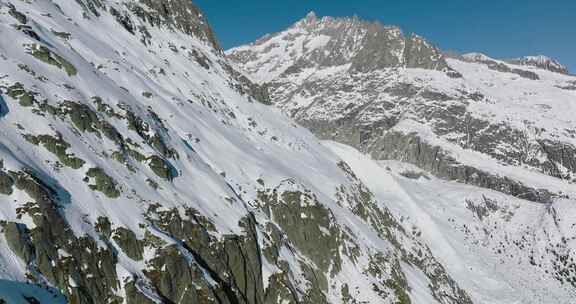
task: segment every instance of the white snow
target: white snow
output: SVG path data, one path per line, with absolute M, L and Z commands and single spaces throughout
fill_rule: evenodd
M 158 127 L 153 119 L 146 118 L 150 134 L 163 134 L 167 144 L 175 149 L 179 157 L 169 160 L 179 171 L 175 181 L 160 180 L 145 163 L 132 162 L 135 172 L 108 157 L 119 148 L 110 140 L 76 130 L 67 118 L 61 119 L 51 115 L 39 116 L 5 94 L 2 99 L 9 111 L 0 116 L 0 154 L 5 169 L 15 171 L 29 168 L 58 189 L 63 215 L 77 236 L 90 236 L 106 246 L 93 227 L 99 217 L 108 217 L 114 228 L 125 227 L 142 239 L 146 230 L 171 245 L 180 243 L 152 227 L 145 214 L 153 204 L 160 204 L 160 210 L 193 208 L 215 224 L 214 237 L 244 233 L 238 222 L 252 212 L 261 226 L 275 221 L 255 207 L 259 191 L 272 187 L 280 190 L 308 191 L 335 217 L 330 227 L 318 227 L 324 235 L 329 235 L 334 225 L 349 233 L 345 246 L 358 246 L 359 254 L 356 261 L 343 257 L 341 271 L 330 277 L 327 295 L 331 303 L 339 303 L 341 287 L 347 284 L 356 300 L 379 304 L 382 299 L 371 285 L 383 286 L 387 277 L 378 278 L 367 275 L 370 255 L 380 253 L 396 256 L 402 254 L 391 242 L 382 238 L 372 226 L 338 201 L 338 189 L 352 193 L 362 183 L 352 180 L 337 164 L 345 160 L 364 184 L 374 193 L 380 208 L 392 210 L 407 232 L 421 233 L 421 237 L 395 232 L 406 252 L 431 251 L 454 278 L 479 303 L 511 304 L 516 302 L 541 303 L 547 294 L 556 304 L 574 297 L 574 292 L 551 280 L 544 280 L 543 270 L 527 266 L 527 253 L 513 248 L 507 254 L 517 255 L 521 260 L 496 255 L 492 250 L 508 238 L 521 238 L 527 230 L 540 238 L 572 234 L 573 200 L 557 201 L 551 206 L 538 205 L 491 191 L 435 179 L 410 180 L 400 175 L 403 169 L 417 169 L 398 162 L 375 162 L 346 146 L 329 142 L 321 143 L 307 130 L 297 125 L 280 110 L 251 100 L 234 89 L 235 81 L 222 65 L 227 62 L 223 55 L 205 42 L 177 31 L 150 27 L 151 44 L 146 46 L 135 36 L 122 29 L 110 14 L 83 19 L 81 6 L 75 1 L 15 1 L 14 5 L 30 17 L 32 29 L 42 35 L 40 42 L 13 28 L 14 19 L 7 14 L 6 0 L 0 0 L 0 88 L 19 82 L 51 106 L 68 99 L 96 109 L 91 97 L 97 96 L 119 115 L 126 115 L 126 107 L 145 118 L 149 107 L 157 114 L 165 128 Z M 425 82 L 441 90 L 454 91 L 464 86 L 477 88 L 496 102 L 488 112 L 482 107 L 473 108 L 475 115 L 493 115 L 491 119 L 519 124 L 525 119 L 539 119 L 550 131 L 550 135 L 563 136 L 553 130 L 572 125 L 571 104 L 565 100 L 576 93 L 549 87 L 571 79 L 539 70 L 541 82 L 530 82 L 487 70 L 478 64 L 449 61 L 452 67 L 472 77 L 450 81 L 441 73 L 417 70 L 387 71 L 368 76 L 374 80 Z M 246 74 L 255 76 L 257 81 L 272 79 L 284 73 L 304 52 L 321 49 L 331 42 L 327 36 L 308 37 L 305 28 L 294 27 L 280 34 L 268 36 L 265 43 L 250 45 L 263 55 L 260 64 L 246 64 Z M 553 190 L 573 193 L 572 185 L 549 178 L 528 169 L 493 165 L 494 161 L 462 150 L 428 133 L 426 126 L 407 119 L 396 127 L 400 130 L 418 133 L 431 142 L 436 140 L 463 162 Z M 13 303 L 20 303 L 19 294 L 30 293 L 39 298 L 47 296 L 44 290 L 24 283 L 28 268 L 10 249 L 0 233 L 0 279 L 0 294 L 9 296 Z M 71 146 L 66 152 L 85 160 L 86 164 L 79 170 L 56 166 L 58 159 L 41 145 L 35 146 L 24 140 L 23 134 L 60 134 Z M 157 252 L 147 246 L 143 261 L 132 261 L 120 249 L 116 268 L 120 282 L 137 278 L 136 288 L 151 298 L 159 300 L 142 272 Z M 83 180 L 88 168 L 99 167 L 117 181 L 122 192 L 120 198 L 112 199 L 90 189 Z M 280 248 L 280 259 L 288 263 L 292 282 L 299 291 L 306 290 L 307 282 L 302 263 L 313 263 L 292 245 Z M 15 210 L 32 199 L 17 189 L 11 197 L 0 195 L 0 221 L 17 221 L 31 229 L 35 227 L 31 217 L 18 217 Z M 417 266 L 402 264 L 415 303 L 432 303 L 428 277 Z M 75 66 L 78 74 L 70 77 L 62 69 L 43 63 L 25 52 L 29 44 L 43 44 Z M 306 69 L 287 78 L 296 82 L 318 79 L 344 80 L 350 65 Z M 126 138 L 141 146 L 140 151 L 148 156 L 159 153 L 128 127 L 125 120 L 101 114 L 99 118 L 111 124 Z M 485 196 L 498 202 L 498 211 L 483 220 L 477 219 L 467 207 L 466 199 L 479 204 Z M 314 103 L 315 92 L 302 91 L 294 101 L 295 107 L 308 107 Z M 211 68 L 206 69 L 188 56 L 188 51 L 195 51 L 208 59 Z M 280 269 L 263 260 L 264 282 Z M 339 96 L 351 103 L 363 101 L 359 92 Z M 550 216 L 551 208 L 560 215 L 562 222 L 556 226 Z M 70 32 L 71 40 L 62 40 L 53 31 Z M 157 190 L 148 186 L 147 179 L 155 180 L 161 187 Z M 120 10 L 125 1 L 111 2 L 107 4 Z M 536 105 L 547 103 L 553 109 L 548 113 Z M 34 76 L 18 66 L 23 63 L 35 72 Z M 331 18 L 322 18 L 318 27 L 333 22 Z M 215 284 L 207 270 L 203 269 L 207 282 Z M 505 79 L 507 88 L 498 88 L 496 82 Z M 531 95 L 525 93 L 537 89 L 545 94 Z M 194 256 L 187 254 L 187 262 L 196 263 Z M 57 254 L 65 258 L 69 253 L 60 249 Z M 260 246 L 266 241 L 258 230 Z M 169 45 L 175 43 L 179 52 L 172 51 Z M 143 92 L 152 92 L 151 98 L 143 97 Z M 536 244 L 533 248 L 540 253 L 544 250 Z M 122 285 L 116 294 L 124 296 Z M 233 49 L 240 53 L 249 47 Z M 70 278 L 69 286 L 79 283 Z
M 413 166 L 395 161 L 377 162 L 348 146 L 328 141 L 323 143 L 341 157 L 374 193 L 378 199 L 394 212 L 406 229 L 412 230 L 415 226 L 434 254 L 477 303 L 511 304 L 518 303 L 546 303 L 550 301 L 561 303 L 570 303 L 576 296 L 573 290 L 559 284 L 554 280 L 546 280 L 542 270 L 527 264 L 528 249 L 520 249 L 511 245 L 506 246 L 504 250 L 505 254 L 495 254 L 493 248 L 498 248 L 499 242 L 508 242 L 528 236 L 542 236 L 552 233 L 562 235 L 566 233 L 574 235 L 573 231 L 555 228 L 547 206 L 518 199 L 481 188 L 444 181 L 431 177 L 414 181 L 399 174 L 407 170 L 422 171 Z M 514 214 L 509 217 L 498 218 L 500 213 L 503 217 L 505 212 L 489 215 L 488 219 L 480 220 L 467 208 L 466 200 L 477 201 L 486 197 L 495 200 L 502 210 L 508 210 Z M 576 223 L 571 215 L 576 205 L 574 200 L 556 202 L 553 208 L 565 210 L 558 213 L 565 228 Z M 404 267 L 412 287 L 416 287 L 423 284 L 423 279 L 417 272 Z M 542 243 L 534 242 L 526 245 L 540 254 L 547 255 L 541 247 Z M 415 297 L 423 303 L 428 303 L 425 295 L 418 293 Z

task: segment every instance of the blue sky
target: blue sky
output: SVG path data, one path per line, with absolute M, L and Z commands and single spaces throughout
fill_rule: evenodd
M 217 33 L 223 47 L 228 48 L 250 42 L 267 33 L 281 31 L 313 10 L 320 16 L 350 16 L 355 15 L 368 20 L 379 20 L 382 24 L 399 25 L 406 33 L 414 32 L 427 38 L 443 49 L 449 49 L 461 52 L 479 51 L 497 58 L 506 58 L 542 54 L 555 58 L 569 67 L 572 72 L 576 74 L 576 0 L 486 0 L 482 1 L 474 0 L 345 0 L 253 0 L 237 1 L 193 0 L 203 10 Z

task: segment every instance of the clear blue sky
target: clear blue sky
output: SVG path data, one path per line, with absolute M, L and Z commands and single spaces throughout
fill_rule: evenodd
M 576 0 L 407 0 L 283 0 L 251 0 L 237 1 L 193 0 L 206 14 L 209 21 L 217 33 L 224 49 L 250 42 L 267 33 L 281 31 L 313 10 L 320 16 L 350 16 L 355 15 L 368 20 L 379 20 L 382 24 L 399 25 L 406 33 L 414 32 L 427 38 L 443 49 L 451 49 L 460 52 L 480 51 L 496 58 L 506 58 L 542 54 L 558 59 L 562 63 L 568 66 L 572 73 L 576 73 Z

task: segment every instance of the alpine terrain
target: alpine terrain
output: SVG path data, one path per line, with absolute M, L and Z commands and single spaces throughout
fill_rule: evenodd
M 295 304 L 350 303 L 573 303 L 576 298 L 575 228 L 576 126 L 571 114 L 576 93 L 576 79 L 559 63 L 543 56 L 500 61 L 480 54 L 448 57 L 420 36 L 405 37 L 399 29 L 349 18 L 319 18 L 311 14 L 283 33 L 266 36 L 256 43 L 225 52 L 201 11 L 189 0 L 0 0 L 0 303 L 138 304 L 142 303 Z
M 226 54 L 246 76 L 269 89 L 273 104 L 327 142 L 323 143 L 345 161 L 356 175 L 372 192 L 381 205 L 386 206 L 399 221 L 404 230 L 421 239 L 473 303 L 576 303 L 576 275 L 575 254 L 576 220 L 574 216 L 576 197 L 576 80 L 562 64 L 545 56 L 529 56 L 517 59 L 497 60 L 482 54 L 447 55 L 422 37 L 404 34 L 399 28 L 353 18 L 318 17 L 311 13 L 285 31 L 265 36 L 251 44 L 230 50 Z M 434 303 L 438 300 L 415 297 L 415 292 L 426 288 L 412 284 L 408 275 L 411 303 Z

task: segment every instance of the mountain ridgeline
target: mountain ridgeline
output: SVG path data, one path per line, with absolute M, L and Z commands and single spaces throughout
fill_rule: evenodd
M 253 44 L 225 52 L 198 6 L 187 0 L 0 0 L 0 299 L 0 303 L 138 304 L 143 303 L 293 304 L 342 303 L 430 303 L 453 304 L 492 303 L 571 303 L 576 297 L 576 265 L 574 261 L 574 196 L 574 125 L 567 109 L 560 110 L 575 93 L 575 80 L 559 63 L 538 57 L 507 61 L 469 56 L 448 56 L 418 35 L 405 36 L 400 29 L 354 18 L 320 18 L 312 13 L 286 31 L 264 37 Z M 525 116 L 511 116 L 521 108 Z

